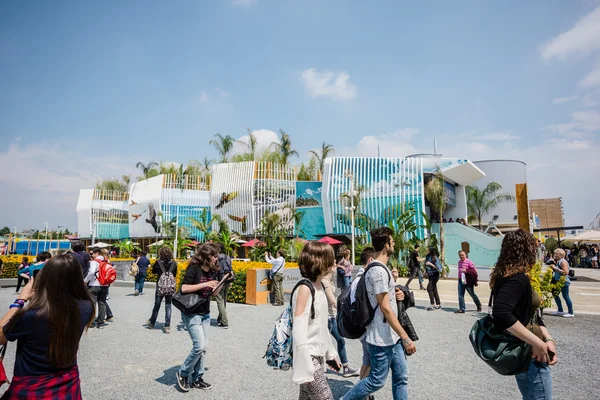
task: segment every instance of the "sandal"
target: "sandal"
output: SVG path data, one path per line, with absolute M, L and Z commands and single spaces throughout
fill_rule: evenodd
M 441 305 L 438 305 L 434 306 L 434 309 L 438 310 L 441 309 Z
M 463 313 L 465 313 L 465 311 L 460 309 L 458 311 L 457 309 L 454 313 L 458 314 Z

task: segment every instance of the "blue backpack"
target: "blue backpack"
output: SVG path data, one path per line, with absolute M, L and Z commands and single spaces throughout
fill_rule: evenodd
M 266 358 L 267 365 L 275 369 L 288 370 L 292 367 L 293 358 L 292 335 L 293 313 L 291 305 L 292 298 L 295 291 L 300 285 L 304 285 L 308 286 L 311 292 L 312 299 L 311 306 L 311 319 L 315 318 L 314 304 L 315 290 L 311 281 L 307 279 L 302 279 L 296 285 L 292 291 L 290 299 L 290 305 L 285 309 L 277 320 L 271 337 L 268 343 L 266 352 L 263 358 Z

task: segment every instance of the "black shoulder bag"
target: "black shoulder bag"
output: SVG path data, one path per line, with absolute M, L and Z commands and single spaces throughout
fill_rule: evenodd
M 502 375 L 516 375 L 527 371 L 531 360 L 532 346 L 505 331 L 500 331 L 495 328 L 493 317 L 489 314 L 483 318 L 476 321 L 470 331 L 469 338 L 475 352 L 484 362 L 498 373 Z M 493 300 L 493 290 L 488 305 L 492 308 Z

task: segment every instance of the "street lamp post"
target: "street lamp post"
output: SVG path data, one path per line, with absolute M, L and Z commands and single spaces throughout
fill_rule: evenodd
M 17 249 L 17 240 L 16 242 L 17 236 L 17 228 L 15 227 L 12 229 L 14 230 L 13 241 L 14 245 L 13 246 L 13 252 L 16 253 Z
M 178 241 L 178 217 L 179 205 L 178 203 L 174 203 L 174 204 L 176 207 L 175 229 L 174 248 L 173 255 L 174 259 L 177 259 Z
M 48 229 L 48 222 L 46 222 L 45 225 L 45 234 L 44 249 L 44 253 L 46 250 L 47 241 Z
M 350 201 L 351 221 L 351 235 L 352 257 L 352 263 L 354 266 L 355 260 L 355 217 L 354 194 L 354 177 L 351 171 L 347 170 L 345 176 L 350 179 Z
M 57 230 L 58 230 L 57 235 L 57 252 L 60 248 L 60 229 L 63 227 L 60 225 L 58 225 Z
M 96 226 L 97 222 L 95 221 L 93 221 L 92 226 L 92 230 L 91 245 L 92 247 L 95 243 L 96 235 Z

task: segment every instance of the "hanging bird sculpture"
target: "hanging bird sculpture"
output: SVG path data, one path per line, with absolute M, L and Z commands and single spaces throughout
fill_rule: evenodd
M 238 196 L 238 192 L 232 192 L 228 194 L 224 192 L 222 195 L 220 200 L 218 204 L 217 204 L 215 208 L 218 209 L 222 208 L 226 203 L 228 203 Z
M 247 227 L 246 220 L 247 222 L 247 215 L 240 217 L 234 215 L 228 214 L 228 216 L 231 220 L 239 222 L 241 222 L 241 226 L 242 232 L 245 232 Z

